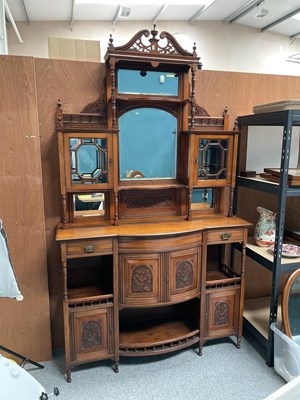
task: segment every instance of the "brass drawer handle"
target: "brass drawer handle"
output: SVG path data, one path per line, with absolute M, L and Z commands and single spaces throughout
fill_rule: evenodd
M 226 241 L 224 240 L 229 240 L 230 239 L 232 234 L 230 233 L 224 233 L 220 235 L 222 241 L 223 240 Z
M 94 245 L 85 245 L 87 246 L 83 246 L 84 252 L 87 253 L 93 253 L 95 250 L 96 246 Z

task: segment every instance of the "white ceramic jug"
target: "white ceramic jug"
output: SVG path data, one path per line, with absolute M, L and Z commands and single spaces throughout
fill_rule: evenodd
M 276 213 L 264 208 L 259 206 L 255 209 L 260 213 L 259 219 L 255 227 L 254 233 L 254 237 L 257 245 L 264 247 L 269 247 L 275 243 L 276 225 Z

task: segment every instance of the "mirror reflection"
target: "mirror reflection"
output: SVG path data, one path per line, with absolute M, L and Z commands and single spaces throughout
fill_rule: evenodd
M 97 138 L 70 138 L 70 150 L 72 178 L 72 184 L 88 184 L 107 183 L 108 178 L 107 155 L 107 139 Z
M 291 287 L 288 305 L 288 312 L 290 324 L 291 332 L 292 336 L 299 336 L 300 334 L 300 277 L 298 277 L 293 283 Z
M 157 95 L 178 96 L 178 75 L 172 72 L 167 72 L 140 70 L 132 70 L 118 69 L 118 93 L 139 94 L 152 94 Z
M 284 289 L 283 293 L 282 306 L 282 311 L 283 325 L 286 335 L 295 340 L 297 340 L 297 338 L 300 343 L 300 283 L 300 269 L 297 269 L 289 278 L 286 283 Z
M 201 211 L 202 210 L 213 209 L 214 207 L 214 197 L 215 193 L 213 188 L 208 188 L 200 189 L 196 188 L 198 189 L 193 189 L 192 196 L 192 210 L 197 210 Z
M 176 178 L 177 132 L 177 119 L 169 113 L 163 110 L 155 108 L 136 108 L 122 115 L 119 119 L 119 125 L 120 129 L 119 138 L 119 156 L 120 180 L 137 179 L 165 179 Z
M 225 139 L 199 139 L 198 156 L 198 179 L 225 179 L 227 172 L 227 162 L 229 141 Z
M 75 218 L 81 218 L 81 217 L 85 218 L 97 216 L 103 216 L 105 212 L 105 197 L 104 193 L 77 193 L 73 195 L 74 213 Z

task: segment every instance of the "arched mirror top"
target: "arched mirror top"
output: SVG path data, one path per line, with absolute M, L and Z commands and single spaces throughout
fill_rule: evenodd
M 287 336 L 293 339 L 298 336 L 300 337 L 300 269 L 298 269 L 292 273 L 288 279 L 284 287 L 283 293 L 282 306 L 282 310 L 283 328 Z
M 176 179 L 177 149 L 177 118 L 168 112 L 159 108 L 147 107 L 133 109 L 122 115 L 119 119 L 119 153 L 120 181 L 133 180 L 131 179 L 139 180 Z

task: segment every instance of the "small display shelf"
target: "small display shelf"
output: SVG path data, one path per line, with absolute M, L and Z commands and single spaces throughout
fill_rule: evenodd
M 135 327 L 128 330 L 120 331 L 120 354 L 123 355 L 133 355 L 131 356 L 165 353 L 169 351 L 174 351 L 176 347 L 179 349 L 189 346 L 193 343 L 197 343 L 199 340 L 199 329 L 191 329 L 191 326 L 183 320 L 174 320 L 170 321 L 163 321 L 159 322 L 155 321 L 150 325 L 148 322 Z
M 105 290 L 99 285 L 94 285 L 90 286 L 82 286 L 70 289 L 68 289 L 68 298 L 69 302 L 85 302 L 83 303 L 93 302 L 98 299 L 109 299 L 113 298 L 113 294 L 109 293 Z

